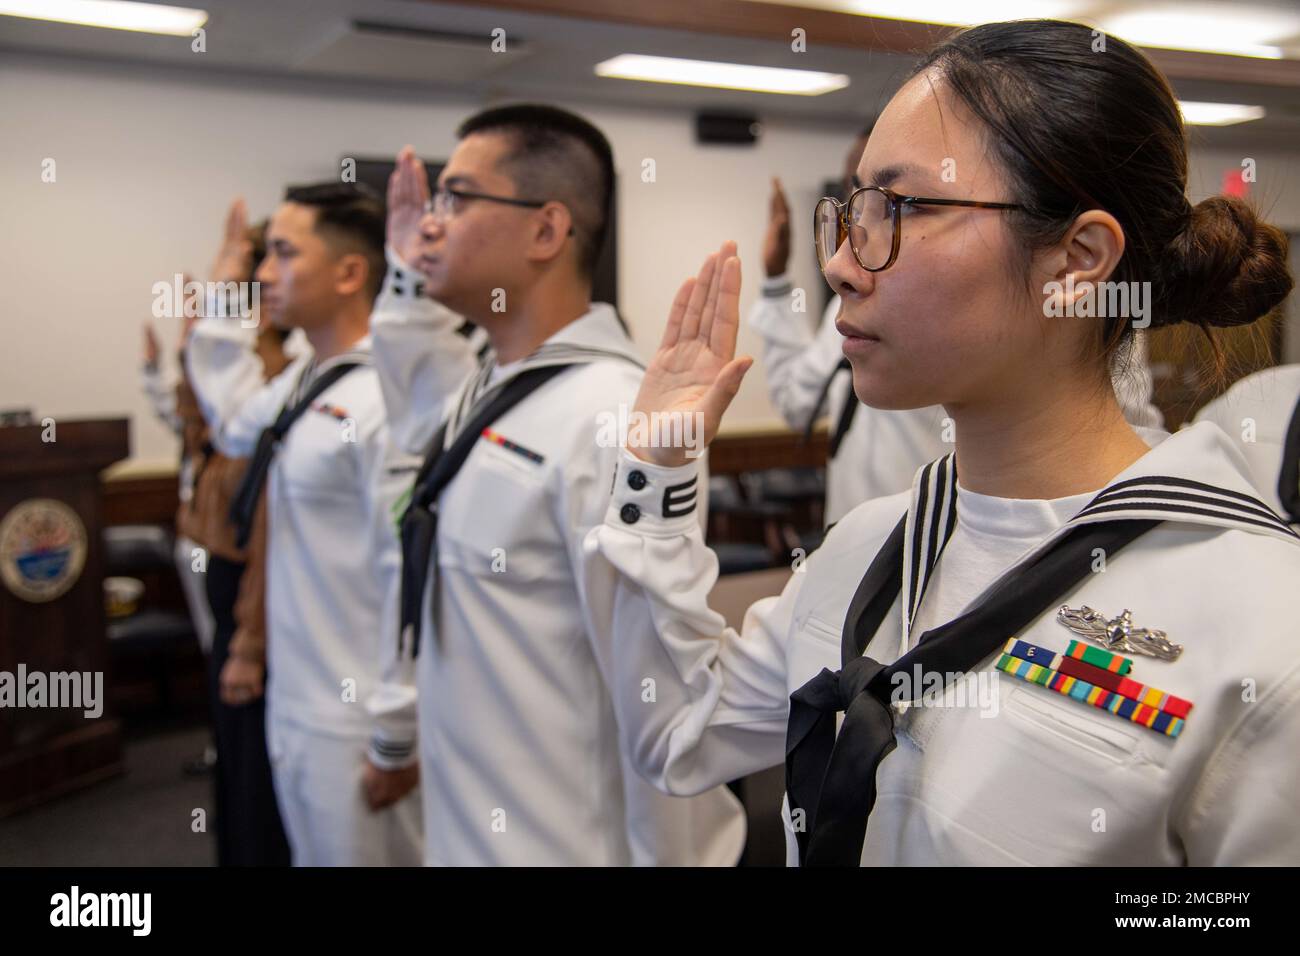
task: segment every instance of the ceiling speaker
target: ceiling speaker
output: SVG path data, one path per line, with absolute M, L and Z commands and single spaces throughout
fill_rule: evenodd
M 761 124 L 756 116 L 750 114 L 702 112 L 695 115 L 695 126 L 696 142 L 705 144 L 753 145 L 757 140 L 761 132 Z

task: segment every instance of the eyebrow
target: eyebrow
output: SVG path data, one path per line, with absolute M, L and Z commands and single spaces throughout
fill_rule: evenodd
M 918 174 L 922 172 L 920 168 L 911 163 L 899 163 L 878 168 L 869 174 L 865 182 L 871 185 L 889 187 L 905 176 L 911 174 Z
M 477 185 L 476 181 L 471 177 L 463 175 L 454 175 L 445 177 L 439 185 L 443 188 L 453 188 L 466 187 L 475 188 Z

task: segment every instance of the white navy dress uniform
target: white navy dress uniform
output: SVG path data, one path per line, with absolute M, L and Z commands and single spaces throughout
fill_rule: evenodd
M 791 279 L 782 275 L 763 280 L 760 296 L 750 311 L 749 323 L 763 338 L 763 365 L 770 400 L 790 427 L 802 432 L 827 409 L 834 452 L 826 464 L 825 522 L 832 525 L 860 503 L 908 489 L 918 467 L 952 451 L 952 436 L 945 433 L 946 412 L 939 406 L 906 410 L 875 409 L 858 402 L 852 392 L 852 378 L 841 348 L 843 339 L 833 325 L 842 305 L 838 296 L 832 297 L 817 328 L 809 325 L 807 313 L 795 312 Z M 1161 429 L 1163 417 L 1151 401 L 1152 381 L 1146 359 L 1145 338 L 1139 333 L 1123 374 L 1114 376 L 1116 393 L 1127 420 L 1137 428 Z
M 450 405 L 445 442 L 521 372 L 549 365 L 573 363 L 494 421 L 475 443 L 460 469 L 438 496 L 436 536 L 420 612 L 419 641 L 415 662 L 427 865 L 733 865 L 741 855 L 746 831 L 742 807 L 725 787 L 708 788 L 688 799 L 665 796 L 638 776 L 621 754 L 607 683 L 606 639 L 594 634 L 578 572 L 582 540 L 603 517 L 620 449 L 617 440 L 598 442 L 602 414 L 633 407 L 643 368 L 611 305 L 594 303 L 586 314 L 561 329 L 526 359 L 497 368 L 489 352 Z M 445 345 L 460 319 L 426 298 L 390 249 L 390 270 L 371 325 L 385 394 L 403 391 L 389 411 L 395 432 L 426 445 L 433 433 L 426 423 L 403 423 L 396 409 L 420 414 L 408 396 L 439 387 L 434 379 L 455 369 Z M 683 520 L 698 523 L 695 498 L 683 504 Z
M 1286 519 L 1300 528 L 1300 363 L 1268 368 L 1240 379 L 1221 396 L 1204 406 L 1195 417 L 1195 421 L 1212 421 L 1221 427 L 1245 457 L 1259 492 Z
M 377 813 L 370 810 L 361 791 L 365 756 L 388 770 L 414 762 L 412 727 L 397 710 L 384 710 L 380 687 L 400 685 L 397 654 L 381 637 L 396 625 L 393 585 L 401 566 L 392 510 L 409 481 L 414 463 L 393 454 L 367 335 L 342 354 L 318 363 L 310 352 L 298 356 L 279 376 L 262 386 L 249 332 L 230 319 L 206 318 L 196 324 L 188 354 L 191 376 L 218 449 L 227 456 L 251 456 L 261 433 L 319 377 L 343 362 L 358 366 L 321 392 L 280 442 L 267 477 L 268 535 L 267 596 L 267 732 L 274 786 L 296 865 L 416 865 L 421 857 L 420 801 L 416 791 Z
M 1204 422 L 1165 438 L 1093 496 L 1026 502 L 967 495 L 954 480 L 955 455 L 919 469 L 912 491 L 861 505 L 838 523 L 781 594 L 752 605 L 738 634 L 705 604 L 717 569 L 692 522 L 658 516 L 653 503 L 665 484 L 681 483 L 692 467 L 657 468 L 624 454 L 607 518 L 586 540 L 586 590 L 599 633 L 612 635 L 613 695 L 626 748 L 641 772 L 666 792 L 689 793 L 784 760 L 795 695 L 860 668 L 921 652 L 940 623 L 980 616 L 996 592 L 1013 594 L 1066 539 L 1159 522 L 1082 574 L 1041 611 L 1011 597 L 1032 620 L 992 640 L 1015 638 L 1061 654 L 1073 634 L 1055 621 L 1057 607 L 1087 605 L 1112 617 L 1131 609 L 1134 625 L 1162 629 L 1186 650 L 1174 661 L 1135 656 L 1134 679 L 1194 703 L 1180 736 L 1174 738 L 1000 672 L 987 707 L 908 706 L 905 700 L 878 705 L 893 749 L 874 765 L 874 808 L 860 812 L 866 835 L 830 848 L 865 865 L 934 864 L 1177 865 L 1299 863 L 1300 831 L 1294 824 L 1294 795 L 1300 788 L 1300 660 L 1294 653 L 1293 585 L 1300 579 L 1300 538 L 1257 498 L 1240 456 L 1218 426 Z M 855 659 L 841 648 L 851 604 L 900 532 L 904 559 L 892 569 L 899 594 L 881 605 L 878 629 L 863 628 L 866 656 Z M 789 806 L 790 783 L 801 778 L 787 765 L 786 839 L 796 863 L 799 838 Z M 647 676 L 658 682 L 657 706 L 639 707 L 636 690 Z M 991 652 L 962 671 L 990 677 L 998 654 Z M 640 504 L 645 517 L 632 526 L 619 518 L 627 504 Z M 833 720 L 827 729 L 835 751 L 849 744 Z M 648 477 L 642 491 L 630 490 L 624 478 L 634 470 Z M 849 702 L 842 727 L 859 720 L 858 697 Z M 958 704 L 955 682 L 945 690 L 943 704 Z M 1006 571 L 1012 587 L 990 587 Z M 977 526 L 963 529 L 968 504 Z M 812 809 L 799 823 L 819 827 Z

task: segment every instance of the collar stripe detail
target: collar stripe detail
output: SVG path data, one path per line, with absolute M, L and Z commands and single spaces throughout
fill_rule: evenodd
M 911 533 L 905 539 L 904 567 L 911 569 L 904 581 L 904 630 L 909 631 L 938 560 L 956 525 L 956 470 L 954 453 L 930 463 L 923 469 L 914 495 L 912 512 L 916 517 L 912 524 Z
M 1197 515 L 1219 519 L 1219 525 L 1238 523 L 1260 527 L 1300 540 L 1300 535 L 1286 526 L 1277 522 L 1262 520 L 1240 513 L 1230 513 L 1175 503 L 1153 502 L 1138 506 L 1123 504 L 1106 504 L 1086 509 L 1071 519 L 1070 524 L 1076 523 L 1083 519 L 1106 513 L 1127 512 L 1136 518 L 1151 517 L 1153 512 L 1157 514 L 1164 512 L 1176 518 L 1188 514 Z
M 1248 506 L 1234 501 L 1203 494 L 1195 494 L 1188 492 L 1182 492 L 1136 489 L 1102 496 L 1089 503 L 1084 510 L 1103 504 L 1110 504 L 1116 501 L 1127 499 L 1132 500 L 1137 499 L 1161 502 L 1191 502 L 1212 505 L 1280 524 L 1284 523 L 1278 515 L 1261 502 L 1256 506 Z
M 1213 493 L 1232 498 L 1244 503 L 1252 505 L 1271 513 L 1271 509 L 1256 497 L 1191 479 L 1157 475 L 1136 477 L 1103 488 L 1087 507 L 1097 503 L 1123 489 L 1147 485 L 1180 487 Z

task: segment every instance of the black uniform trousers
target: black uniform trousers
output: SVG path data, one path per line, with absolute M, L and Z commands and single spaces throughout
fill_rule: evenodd
M 265 695 L 248 704 L 231 707 L 220 700 L 219 679 L 236 627 L 234 608 L 245 565 L 211 555 L 205 580 L 207 593 L 215 624 L 213 646 L 209 661 L 208 687 L 217 753 L 215 780 L 215 817 L 219 866 L 288 866 L 291 854 L 274 793 L 265 732 Z

